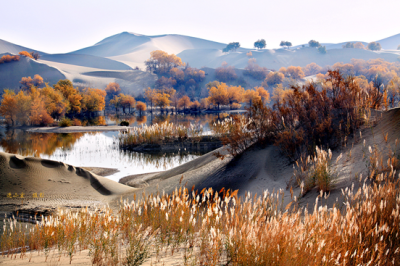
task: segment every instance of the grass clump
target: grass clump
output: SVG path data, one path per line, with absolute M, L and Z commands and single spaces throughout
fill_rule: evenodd
M 161 144 L 166 142 L 175 140 L 180 139 L 195 138 L 199 139 L 203 132 L 203 127 L 199 125 L 190 124 L 189 126 L 179 125 L 172 123 L 165 122 L 159 124 L 157 123 L 150 126 L 144 125 L 141 127 L 135 127 L 131 128 L 126 131 L 120 133 L 119 137 L 119 144 L 122 146 L 130 145 L 147 144 Z
M 329 148 L 328 151 L 321 149 L 323 148 L 316 147 L 316 152 L 315 150 L 314 156 L 309 156 L 305 158 L 304 154 L 300 159 L 296 161 L 296 167 L 294 167 L 294 176 L 297 183 L 302 189 L 301 193 L 303 195 L 309 191 L 316 186 L 320 192 L 321 191 L 326 192 L 332 190 L 332 184 L 335 178 L 337 178 L 337 166 L 333 168 L 331 163 L 332 157 L 332 153 Z M 341 158 L 343 155 L 339 155 L 336 160 L 336 165 Z
M 58 125 L 61 127 L 69 127 L 73 125 L 73 121 L 72 121 L 68 118 L 65 117 L 60 120 Z

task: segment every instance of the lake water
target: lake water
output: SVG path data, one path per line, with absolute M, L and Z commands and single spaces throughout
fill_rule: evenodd
M 193 160 L 203 154 L 193 154 L 181 152 L 177 154 L 149 154 L 134 152 L 123 151 L 119 149 L 117 136 L 118 132 L 114 131 L 106 132 L 70 133 L 66 134 L 46 133 L 31 133 L 21 130 L 7 130 L 3 127 L 0 127 L 0 151 L 17 154 L 24 156 L 33 156 L 62 162 L 80 167 L 92 167 L 115 168 L 120 171 L 107 177 L 108 178 L 118 182 L 120 178 L 130 175 L 167 170 Z M 130 124 L 136 126 L 143 124 L 149 125 L 166 121 L 170 123 L 185 124 L 193 123 L 202 125 L 205 133 L 209 131 L 208 124 L 218 119 L 218 115 L 199 115 L 195 116 L 185 115 L 164 115 L 151 118 L 144 117 L 140 118 L 129 118 L 121 119 L 130 121 Z M 105 120 L 107 124 L 111 125 L 119 122 L 119 120 L 107 118 Z M 220 119 L 226 115 L 219 115 Z

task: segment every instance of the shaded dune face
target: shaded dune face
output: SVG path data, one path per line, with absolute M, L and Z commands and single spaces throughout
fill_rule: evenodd
M 31 157 L 23 157 L 23 156 L 0 152 L 0 196 L 5 197 L 8 193 L 19 194 L 24 193 L 28 199 L 34 193 L 43 193 L 45 201 L 49 199 L 55 201 L 83 199 L 88 200 L 100 200 L 104 202 L 119 195 L 132 191 L 133 189 L 129 187 L 92 173 L 81 168 L 55 161 Z
M 27 167 L 27 165 L 25 161 L 21 156 L 15 155 L 11 157 L 9 161 L 9 166 L 14 169 L 22 169 Z

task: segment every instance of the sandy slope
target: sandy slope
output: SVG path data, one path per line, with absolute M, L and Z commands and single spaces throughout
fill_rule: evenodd
M 200 157 L 190 162 L 170 170 L 154 174 L 134 176 L 119 181 L 137 188 L 144 188 L 145 193 L 155 193 L 159 191 L 171 192 L 177 186 L 184 185 L 190 189 L 194 184 L 198 190 L 205 187 L 238 189 L 241 196 L 248 192 L 261 194 L 265 189 L 271 191 L 281 189 L 285 190 L 285 203 L 289 203 L 291 199 L 288 189 L 292 185 L 294 189 L 294 195 L 299 196 L 301 190 L 293 181 L 293 166 L 279 151 L 277 147 L 272 146 L 262 147 L 256 146 L 247 150 L 237 158 L 233 158 L 229 155 L 224 147 Z M 334 182 L 334 188 L 327 202 L 330 206 L 338 200 L 340 204 L 341 189 L 353 185 L 358 186 L 358 182 L 354 177 L 362 173 L 365 177 L 368 172 L 363 155 L 368 149 L 369 145 L 376 145 L 381 148 L 388 146 L 394 147 L 395 139 L 400 139 L 400 107 L 384 113 L 377 113 L 376 117 L 379 121 L 378 125 L 372 128 L 366 127 L 361 130 L 363 139 L 355 138 L 350 140 L 347 147 L 333 151 L 332 167 L 336 170 L 338 178 Z M 318 194 L 317 188 L 313 190 L 300 199 L 301 205 L 312 207 Z M 226 156 L 223 160 L 215 157 L 215 151 Z M 384 141 L 383 134 L 388 134 L 388 145 Z M 342 157 L 336 165 L 335 160 L 342 153 Z M 140 196 L 143 191 L 139 190 L 134 192 Z M 368 146 L 363 146 L 364 139 Z M 400 151 L 399 145 L 396 151 Z
M 0 92 L 5 88 L 14 89 L 19 88 L 21 84 L 19 82 L 22 77 L 26 77 L 30 76 L 33 78 L 36 73 L 42 76 L 45 82 L 52 84 L 56 83 L 59 79 L 65 79 L 65 75 L 58 69 L 47 65 L 39 61 L 37 61 L 21 56 L 19 61 L 12 62 L 8 63 L 0 64 Z
M 92 173 L 86 170 L 59 162 L 37 158 L 26 157 L 0 152 L 0 208 L 3 210 L 8 207 L 18 207 L 26 209 L 41 208 L 53 208 L 59 206 L 90 206 L 103 205 L 123 194 L 132 192 L 133 189 Z M 9 199 L 7 196 L 8 192 L 12 195 L 24 193 L 24 199 L 18 198 Z M 34 198 L 33 193 L 37 193 L 38 198 Z M 40 193 L 43 193 L 43 198 L 40 197 Z
M 295 66 L 299 66 L 303 67 L 310 63 L 314 62 L 321 66 L 332 65 L 337 62 L 350 63 L 352 58 L 362 59 L 366 60 L 380 58 L 390 62 L 396 62 L 398 57 L 397 52 L 374 52 L 366 50 L 356 49 L 336 49 L 328 50 L 326 54 L 321 54 L 314 48 L 310 48 L 306 47 L 293 50 L 277 49 L 279 50 L 272 50 L 252 51 L 252 57 L 256 59 L 258 64 L 267 68 L 277 70 L 281 67 Z M 186 50 L 178 54 L 184 62 L 190 62 L 190 65 L 194 67 L 201 67 L 205 66 L 213 68 L 219 67 L 224 61 L 237 68 L 244 68 L 247 64 L 249 58 L 247 57 L 246 52 L 233 52 L 224 54 L 219 51 L 210 49 L 208 50 Z

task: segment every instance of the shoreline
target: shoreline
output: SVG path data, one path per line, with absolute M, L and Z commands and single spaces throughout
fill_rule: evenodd
M 21 129 L 31 133 L 70 133 L 89 132 L 93 132 L 112 131 L 119 131 L 128 129 L 130 127 L 122 126 L 85 126 L 87 127 L 81 126 L 72 126 L 68 127 L 20 127 L 15 129 Z

